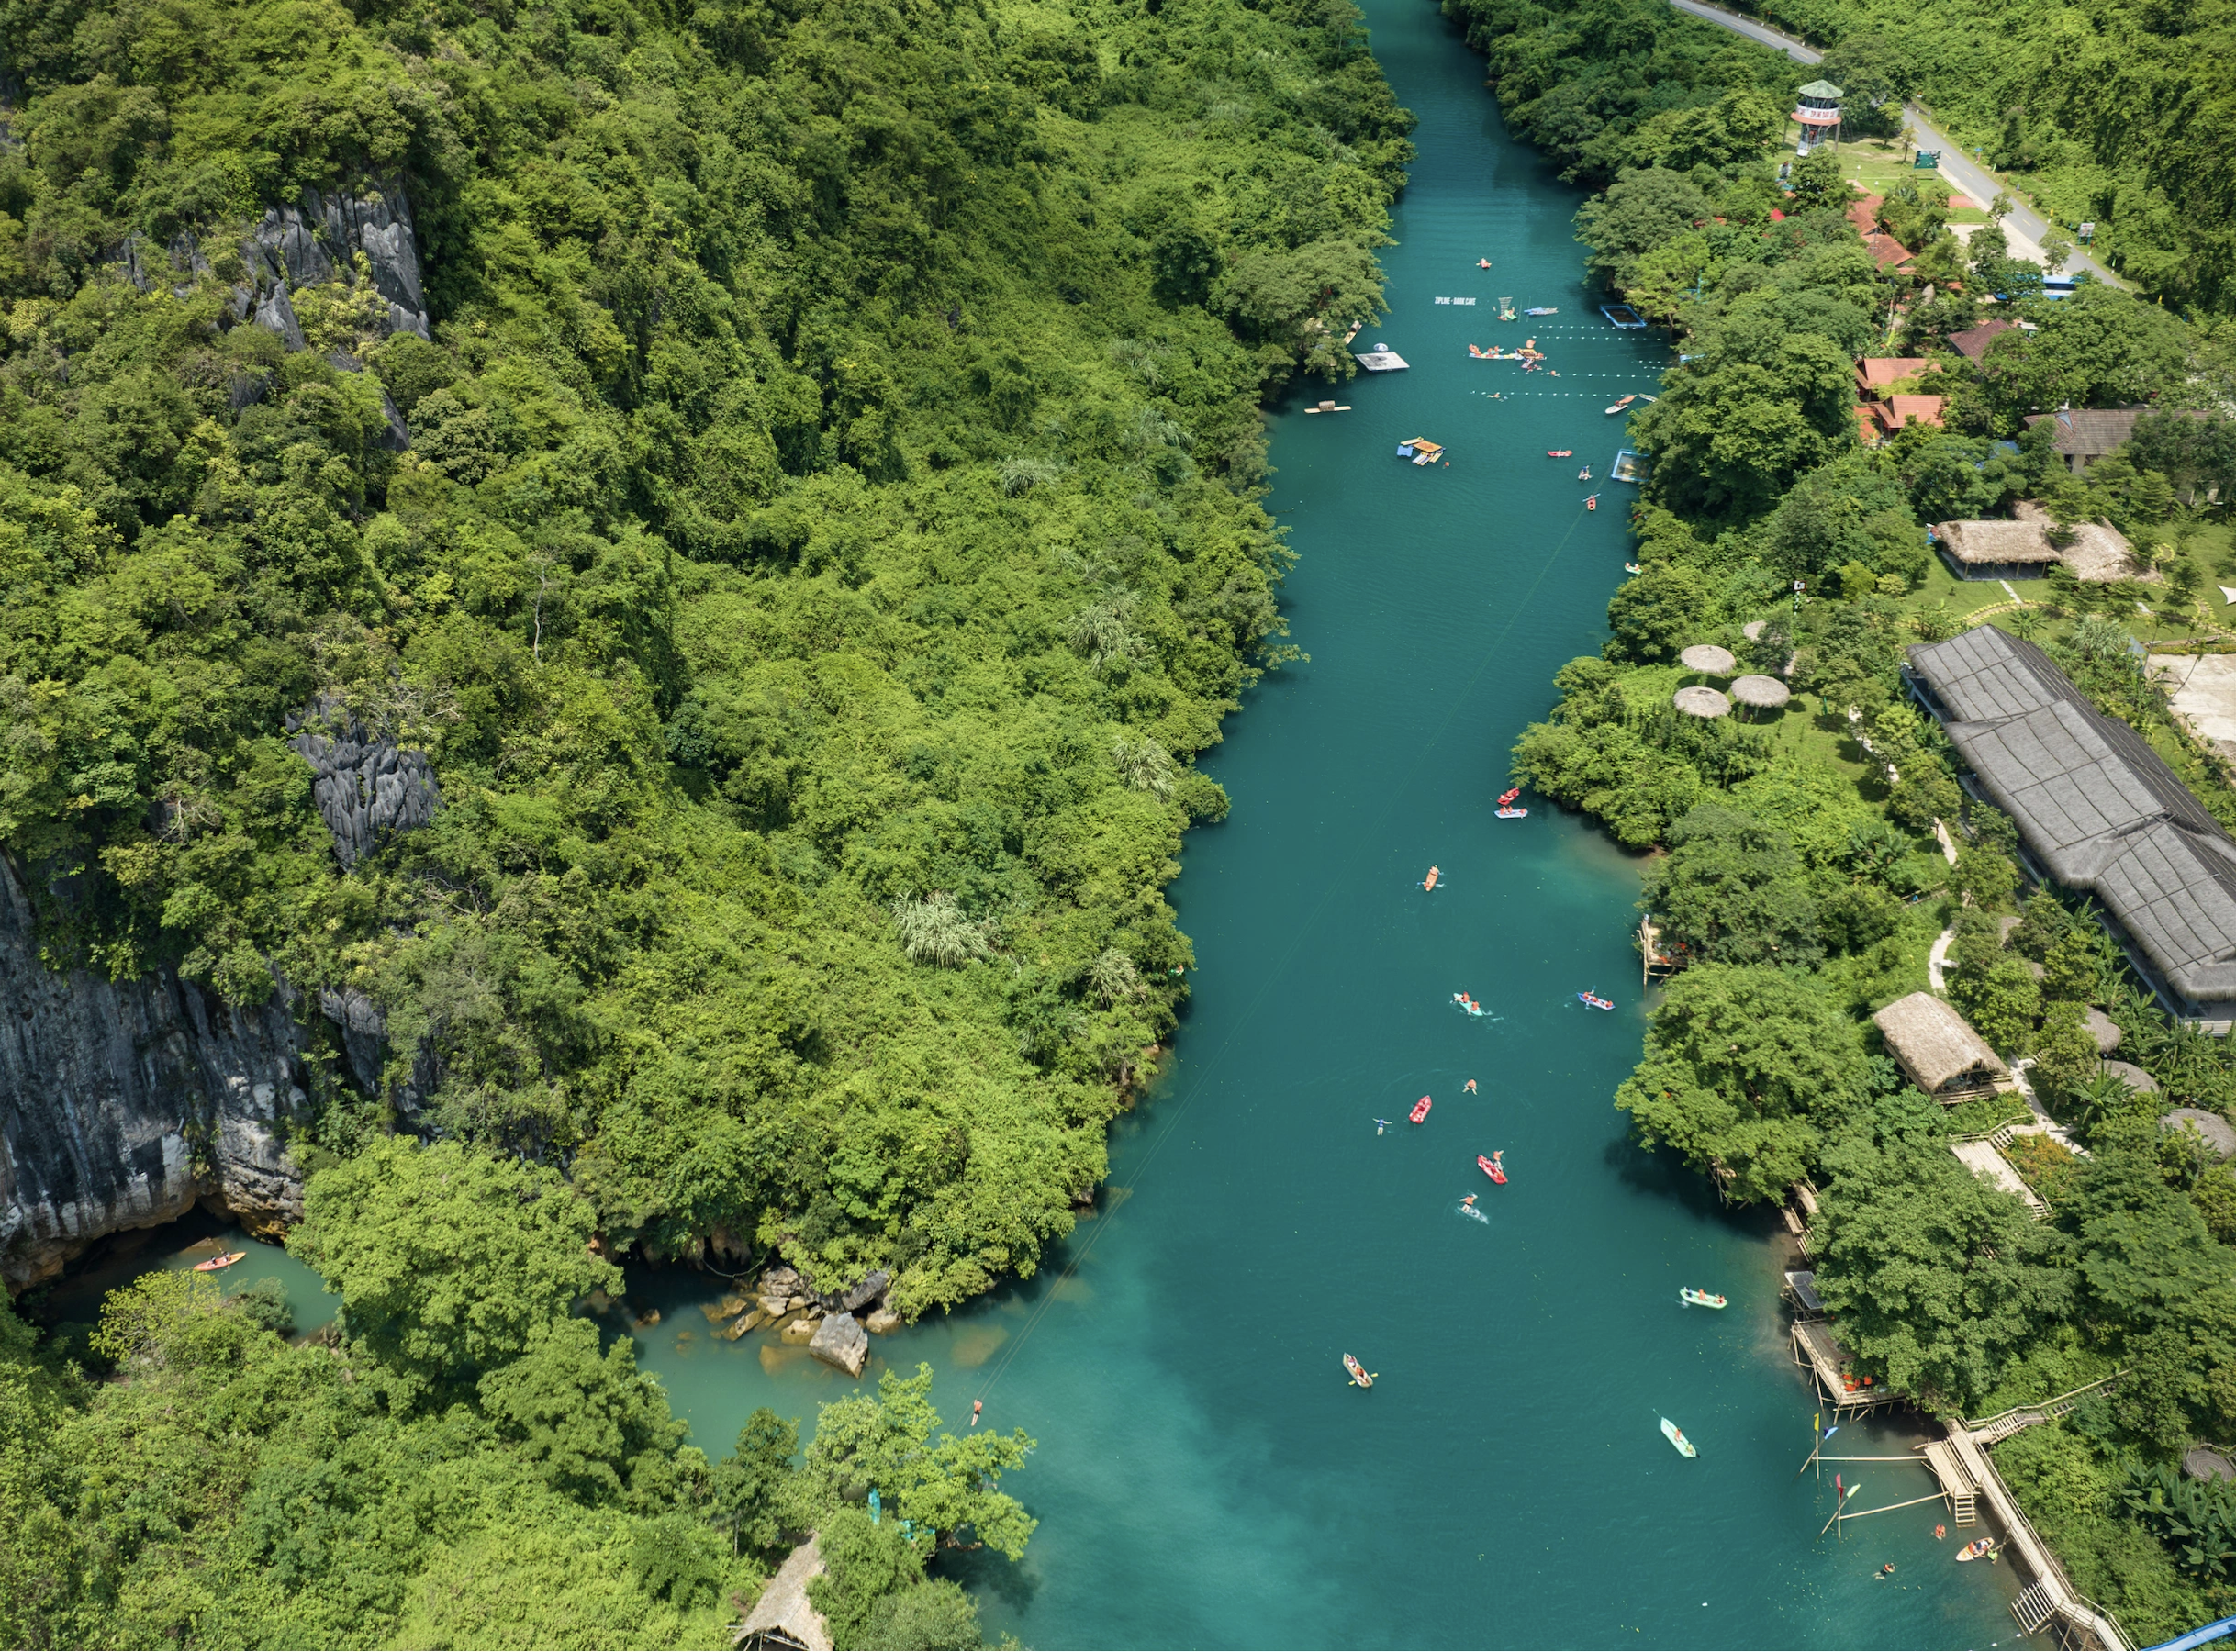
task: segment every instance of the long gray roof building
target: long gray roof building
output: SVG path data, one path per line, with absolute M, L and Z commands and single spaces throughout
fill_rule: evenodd
M 2108 911 L 2178 1015 L 2226 1027 L 2236 1016 L 2236 843 L 2133 729 L 2096 709 L 2040 647 L 1984 624 L 1949 641 L 1909 650 L 1912 680 L 1969 765 L 1980 791 L 2012 815 L 2036 867 L 2067 888 L 2092 893 Z

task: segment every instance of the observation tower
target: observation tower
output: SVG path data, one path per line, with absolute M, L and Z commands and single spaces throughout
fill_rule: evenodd
M 1841 89 L 1820 78 L 1802 86 L 1791 118 L 1802 127 L 1796 152 L 1805 156 L 1820 144 L 1838 141 L 1841 122 Z

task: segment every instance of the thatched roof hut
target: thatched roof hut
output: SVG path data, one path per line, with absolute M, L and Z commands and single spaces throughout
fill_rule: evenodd
M 1741 704 L 1759 709 L 1773 709 L 1783 706 L 1791 698 L 1791 691 L 1786 684 L 1775 677 L 1762 675 L 1749 675 L 1738 677 L 1731 685 L 1730 695 Z
M 824 1617 L 813 1608 L 807 1596 L 808 1581 L 826 1570 L 815 1537 L 811 1535 L 787 1557 L 737 1632 L 733 1646 L 741 1652 L 763 1652 L 773 1647 L 790 1652 L 832 1652 L 833 1644 Z
M 2225 1159 L 2236 1155 L 2236 1128 L 2217 1114 L 2197 1108 L 2178 1108 L 2161 1117 L 2160 1124 L 2163 1131 L 2187 1130 L 2195 1133 L 2215 1157 Z
M 2107 1055 L 2119 1045 L 2123 1038 L 2123 1031 L 2102 1011 L 2093 1007 L 2088 1007 L 2085 1013 L 2085 1024 L 2092 1036 L 2100 1055 Z
M 2129 541 L 2113 528 L 2099 522 L 2074 523 L 2073 541 L 2062 548 L 2051 542 L 2052 519 L 2039 504 L 2025 502 L 2016 507 L 2016 520 L 1984 519 L 1946 521 L 1933 525 L 1935 540 L 1953 571 L 1962 578 L 2044 577 L 2050 565 L 2063 562 L 2080 580 L 2100 582 L 2146 576 L 2134 564 Z
M 2156 1079 L 2142 1068 L 2128 1062 L 2114 1060 L 2105 1060 L 2100 1063 L 2100 1071 L 2119 1079 L 2139 1094 L 2154 1094 L 2160 1091 L 2161 1087 Z
M 1698 644 L 1684 649 L 1679 656 L 1682 664 L 1690 670 L 1715 676 L 1728 676 L 1736 670 L 1737 661 L 1731 652 L 1720 646 L 1712 644 Z
M 1879 1010 L 1873 1017 L 1889 1053 L 1914 1084 L 1926 1094 L 1949 1104 L 1999 1088 L 2008 1078 L 2007 1068 L 1993 1050 L 1955 1010 L 1929 992 L 1918 990 Z
M 1728 715 L 1731 709 L 1731 702 L 1722 692 L 1704 686 L 1694 686 L 1678 690 L 1672 697 L 1672 704 L 1681 711 L 1693 716 L 1704 718 L 1716 718 Z

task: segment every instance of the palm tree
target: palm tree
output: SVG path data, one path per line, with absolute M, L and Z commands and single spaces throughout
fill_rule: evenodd
M 2086 1127 L 2115 1116 L 2125 1110 L 2136 1093 L 2130 1085 L 2116 1075 L 2101 1070 L 2074 1087 L 2070 1095 L 2078 1107 L 2081 1121 Z

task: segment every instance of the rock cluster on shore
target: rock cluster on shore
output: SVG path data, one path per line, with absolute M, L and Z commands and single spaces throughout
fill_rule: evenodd
M 900 1328 L 902 1317 L 888 1301 L 891 1280 L 886 1269 L 875 1270 L 853 1286 L 835 1291 L 818 1291 L 812 1279 L 789 1265 L 779 1264 L 764 1271 L 750 1296 L 735 1291 L 701 1309 L 720 1337 L 732 1341 L 759 1327 L 773 1326 L 783 1343 L 806 1345 L 811 1355 L 855 1378 L 861 1376 L 868 1358 L 870 1333 L 888 1334 Z

